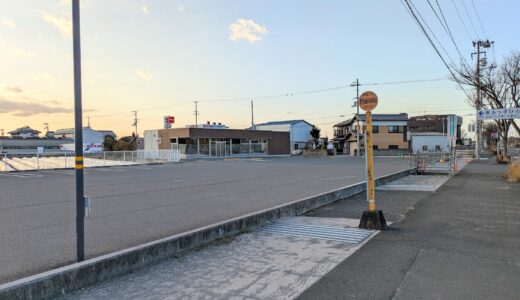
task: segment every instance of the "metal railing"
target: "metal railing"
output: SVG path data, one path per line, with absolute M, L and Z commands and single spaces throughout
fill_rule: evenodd
M 411 154 L 409 158 L 410 164 L 410 170 L 414 170 L 418 174 L 453 174 L 462 169 L 465 165 L 473 160 L 473 150 L 455 150 L 451 152 L 425 153 L 417 153 Z
M 180 155 L 178 150 L 165 150 L 147 151 L 140 150 L 136 151 L 107 151 L 92 153 L 84 153 L 84 165 L 86 168 L 108 166 L 120 166 L 142 164 L 172 162 L 176 162 L 180 161 Z M 75 163 L 74 158 L 74 153 L 68 152 L 47 152 L 47 153 L 32 155 L 6 154 L 0 154 L 0 172 L 23 171 L 32 170 L 55 169 L 60 169 L 73 168 Z

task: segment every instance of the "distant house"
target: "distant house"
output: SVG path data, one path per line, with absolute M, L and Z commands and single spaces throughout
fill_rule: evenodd
M 281 131 L 290 133 L 290 147 L 291 153 L 295 150 L 302 149 L 306 148 L 308 144 L 312 139 L 310 132 L 313 126 L 313 125 L 304 120 L 300 119 L 298 120 L 276 121 L 263 123 L 255 125 L 254 129 L 258 130 Z
M 408 140 L 407 136 L 408 128 L 408 116 L 405 112 L 398 114 L 372 114 L 373 136 L 373 150 L 408 150 Z M 359 151 L 364 152 L 364 137 L 366 126 L 366 116 L 363 114 L 359 116 L 359 120 L 355 117 L 349 120 L 344 121 L 334 125 L 334 139 L 332 140 L 335 146 L 336 154 L 356 155 Z M 360 149 L 358 149 L 357 134 L 359 129 Z
M 13 138 L 38 138 L 41 132 L 33 129 L 28 126 L 23 126 L 25 127 L 18 128 L 12 131 L 8 132 L 11 136 Z
M 95 130 L 90 127 L 84 127 L 82 132 L 83 138 L 83 142 L 85 151 L 101 151 L 103 148 L 103 143 L 106 136 L 116 136 L 114 132 L 110 130 Z M 65 129 L 59 129 L 54 132 L 54 137 L 57 138 L 69 139 L 73 141 L 75 136 L 75 132 L 74 128 L 69 128 Z M 74 148 L 74 144 L 63 144 L 61 149 L 72 151 Z
M 111 136 L 115 138 L 116 134 L 110 130 L 95 130 L 90 127 L 83 127 L 83 138 L 84 142 L 92 143 L 103 143 L 105 136 Z M 54 138 L 61 138 L 74 139 L 75 133 L 74 128 L 68 128 L 66 129 L 59 129 L 54 132 Z
M 450 115 L 422 115 L 418 116 L 410 117 L 408 124 L 409 124 L 409 131 L 412 133 L 441 133 L 446 135 L 448 128 L 448 119 Z M 462 143 L 462 136 L 461 127 L 463 123 L 463 118 L 459 116 L 455 116 L 456 120 L 456 129 L 457 143 Z

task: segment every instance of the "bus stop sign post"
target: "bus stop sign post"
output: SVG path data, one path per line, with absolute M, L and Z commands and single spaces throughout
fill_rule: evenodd
M 360 221 L 359 227 L 365 229 L 387 230 L 387 225 L 382 210 L 376 210 L 375 195 L 374 169 L 373 166 L 373 151 L 372 128 L 372 110 L 378 105 L 378 97 L 373 91 L 366 91 L 360 95 L 359 100 L 360 108 L 366 112 L 366 128 L 365 132 L 366 136 L 365 143 L 365 147 L 366 155 L 365 155 L 367 170 L 367 188 L 368 210 L 364 211 Z

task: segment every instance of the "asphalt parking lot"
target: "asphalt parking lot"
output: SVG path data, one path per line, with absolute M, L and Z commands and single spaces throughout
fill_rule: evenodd
M 92 197 L 92 213 L 86 220 L 86 253 L 89 258 L 115 251 L 285 203 L 363 181 L 365 164 L 364 159 L 347 157 L 325 158 L 283 158 L 243 160 L 195 161 L 176 164 L 135 166 L 87 169 L 85 177 L 85 193 Z M 75 260 L 75 190 L 73 170 L 51 170 L 35 172 L 0 173 L 0 282 L 5 282 L 70 263 Z M 376 177 L 408 168 L 408 161 L 391 158 L 375 158 Z

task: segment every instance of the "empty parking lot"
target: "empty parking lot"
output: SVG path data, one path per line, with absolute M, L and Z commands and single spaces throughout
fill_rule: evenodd
M 92 197 L 92 214 L 86 220 L 86 253 L 89 258 L 204 226 L 359 182 L 364 181 L 365 161 L 361 158 L 342 157 L 338 158 L 281 158 L 250 160 L 197 161 L 174 164 L 88 169 L 85 176 L 85 193 Z M 0 283 L 73 262 L 75 258 L 75 190 L 73 170 L 50 170 L 34 172 L 0 173 Z M 408 161 L 389 158 L 375 158 L 376 176 L 381 176 L 408 168 Z

